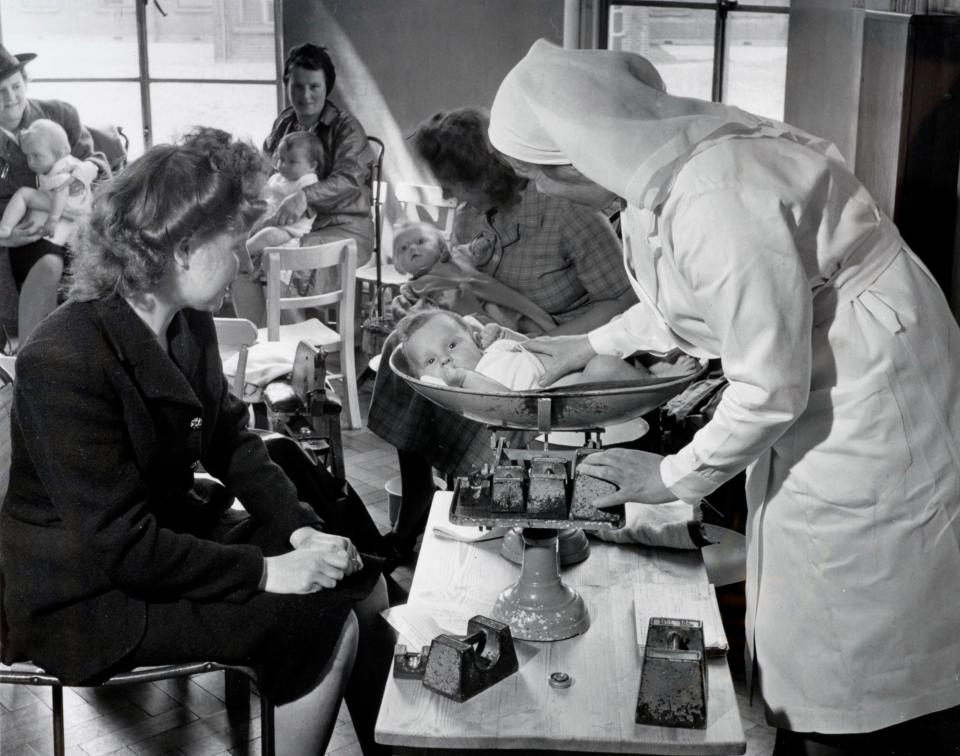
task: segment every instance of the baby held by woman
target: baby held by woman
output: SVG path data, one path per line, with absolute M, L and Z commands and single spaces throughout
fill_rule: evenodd
M 318 182 L 318 175 L 323 173 L 324 166 L 323 147 L 318 137 L 308 132 L 293 132 L 282 138 L 277 151 L 276 172 L 270 176 L 260 196 L 268 204 L 264 218 L 268 220 L 272 218 L 281 202 L 292 194 Z M 250 236 L 246 243 L 246 250 L 253 259 L 257 260 L 266 247 L 281 246 L 294 239 L 298 239 L 310 231 L 315 217 L 307 212 L 291 225 L 285 226 L 265 225 Z
M 539 381 L 546 372 L 538 356 L 523 347 L 525 337 L 495 324 L 474 327 L 463 316 L 443 310 L 431 309 L 414 312 L 402 319 L 397 327 L 398 336 L 411 369 L 421 380 L 485 392 L 523 391 L 541 388 Z M 620 381 L 650 382 L 660 379 L 644 367 L 636 367 L 617 357 L 598 355 L 590 360 L 581 372 L 571 373 L 551 385 L 558 386 L 585 383 Z M 682 365 L 676 365 L 676 375 L 690 371 Z
M 403 296 L 414 300 L 424 296 L 429 297 L 445 308 L 461 313 L 488 318 L 513 330 L 541 333 L 551 330 L 555 325 L 553 318 L 534 302 L 479 269 L 490 261 L 495 251 L 495 243 L 492 238 L 480 234 L 468 244 L 449 245 L 436 227 L 424 222 L 412 222 L 401 226 L 395 231 L 394 246 L 394 265 L 399 272 L 409 275 L 412 280 L 401 289 Z
M 68 135 L 61 125 L 49 119 L 37 119 L 19 134 L 19 142 L 28 166 L 36 175 L 37 187 L 21 187 L 11 197 L 0 219 L 0 239 L 10 236 L 16 226 L 29 217 L 31 222 L 43 223 L 43 234 L 55 244 L 63 246 L 72 238 L 76 221 L 88 215 L 91 208 L 90 174 L 84 163 L 72 155 Z M 83 186 L 83 191 L 71 194 L 71 184 L 77 179 Z

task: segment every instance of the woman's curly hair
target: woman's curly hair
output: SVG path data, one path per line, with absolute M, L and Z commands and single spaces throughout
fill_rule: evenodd
M 412 137 L 414 148 L 440 182 L 460 183 L 482 190 L 499 206 L 512 202 L 526 182 L 498 157 L 488 140 L 489 115 L 483 110 L 472 106 L 438 112 L 418 126 Z
M 157 285 L 166 273 L 178 245 L 189 240 L 203 241 L 221 233 L 242 233 L 252 221 L 245 185 L 255 170 L 262 170 L 260 152 L 247 143 L 233 141 L 228 133 L 213 129 L 197 129 L 179 143 L 154 146 L 97 190 L 91 214 L 81 233 L 74 255 L 69 294 L 74 299 L 87 300 L 112 296 L 128 296 L 150 290 Z

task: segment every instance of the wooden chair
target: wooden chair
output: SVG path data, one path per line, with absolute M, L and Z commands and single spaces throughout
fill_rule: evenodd
M 395 196 L 407 220 L 428 222 L 438 227 L 444 236 L 448 240 L 452 237 L 456 212 L 458 201 L 454 198 L 444 198 L 442 190 L 439 186 L 431 185 L 419 185 L 401 182 L 395 184 L 394 189 Z
M 328 352 L 339 352 L 347 414 L 347 426 L 355 430 L 361 427 L 355 359 L 355 338 L 356 268 L 357 251 L 355 239 L 346 239 L 308 247 L 269 247 L 264 250 L 267 280 L 267 327 L 259 332 L 270 341 L 305 341 Z M 334 291 L 304 296 L 290 295 L 281 277 L 286 271 L 308 271 L 328 269 L 335 266 L 340 267 L 340 287 Z M 337 305 L 337 331 L 315 318 L 289 325 L 280 325 L 281 310 L 295 310 L 311 307 L 329 308 Z
M 239 398 L 245 399 L 245 382 L 246 366 L 248 350 L 258 340 L 258 329 L 252 321 L 242 318 L 224 318 L 216 317 L 214 321 L 216 329 L 221 360 L 225 361 L 237 354 L 238 361 L 231 388 L 232 393 Z

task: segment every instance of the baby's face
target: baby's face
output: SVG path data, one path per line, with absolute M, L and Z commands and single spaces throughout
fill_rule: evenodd
M 415 227 L 402 230 L 396 235 L 394 241 L 394 263 L 398 270 L 415 278 L 427 272 L 438 262 L 442 254 L 442 248 L 438 234 L 425 227 Z
M 51 169 L 58 158 L 56 154 L 49 144 L 45 140 L 38 138 L 29 138 L 21 142 L 21 149 L 26 159 L 29 168 L 36 174 L 45 174 Z
M 473 370 L 482 356 L 482 351 L 477 345 L 471 333 L 452 318 L 444 316 L 434 318 L 414 333 L 408 340 L 404 346 L 407 357 L 417 370 L 420 376 L 427 375 L 444 380 L 442 369 L 445 366 Z
M 294 181 L 316 170 L 318 164 L 309 158 L 308 150 L 302 147 L 291 148 L 285 147 L 280 149 L 277 160 L 277 170 L 287 180 Z

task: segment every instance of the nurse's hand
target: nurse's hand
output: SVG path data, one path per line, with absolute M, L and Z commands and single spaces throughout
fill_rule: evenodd
M 536 354 L 543 364 L 546 372 L 539 382 L 541 386 L 545 386 L 568 374 L 582 369 L 591 358 L 596 355 L 586 335 L 574 335 L 576 336 L 541 337 L 523 342 L 524 349 Z
M 576 467 L 578 471 L 613 483 L 620 488 L 617 492 L 598 498 L 593 505 L 598 508 L 610 507 L 628 502 L 639 502 L 649 504 L 657 504 L 676 500 L 677 496 L 665 486 L 660 474 L 661 455 L 636 450 L 622 449 L 612 449 L 591 454 Z

